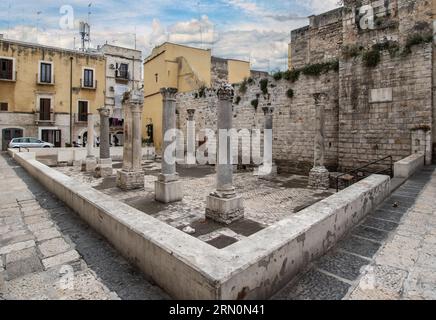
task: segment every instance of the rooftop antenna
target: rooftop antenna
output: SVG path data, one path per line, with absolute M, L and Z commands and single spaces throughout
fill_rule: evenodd
M 136 51 L 137 48 L 137 27 L 135 24 L 134 29 L 134 47 Z
M 88 49 L 89 49 L 90 39 L 90 25 L 86 22 L 81 21 L 79 26 L 79 30 L 81 37 L 81 46 L 80 50 L 84 52 Z

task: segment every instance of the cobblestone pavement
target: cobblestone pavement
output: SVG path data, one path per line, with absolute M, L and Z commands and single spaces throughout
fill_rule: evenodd
M 148 299 L 165 299 L 169 297 L 157 287 L 147 282 L 141 272 L 135 269 L 114 250 L 107 242 L 94 232 L 71 211 L 54 197 L 8 157 L 6 153 L 1 153 L 0 160 L 0 299 Z
M 91 174 L 81 172 L 79 167 L 58 167 L 57 170 L 79 181 L 89 184 L 102 192 L 160 220 L 174 227 L 182 230 L 189 226 L 196 231 L 193 236 L 218 248 L 223 248 L 247 237 L 267 226 L 271 225 L 318 201 L 328 197 L 331 193 L 312 190 L 307 188 L 308 182 L 306 177 L 295 175 L 280 175 L 270 181 L 259 179 L 251 172 L 239 172 L 234 174 L 234 184 L 237 191 L 244 199 L 245 220 L 230 227 L 224 227 L 209 221 L 205 221 L 205 207 L 207 195 L 215 190 L 216 176 L 212 167 L 178 168 L 186 192 L 183 201 L 171 204 L 162 204 L 154 201 L 154 184 L 160 169 L 160 163 L 154 163 L 151 168 L 144 168 L 145 174 L 145 185 L 144 189 L 125 192 L 116 187 L 116 177 L 101 179 L 94 178 Z M 121 168 L 121 163 L 114 163 L 114 168 Z
M 414 176 L 392 194 L 376 211 L 371 214 L 331 251 L 314 263 L 309 268 L 274 297 L 276 299 L 306 300 L 311 299 L 323 300 L 350 299 L 362 300 L 371 299 L 436 299 L 436 166 L 426 168 Z

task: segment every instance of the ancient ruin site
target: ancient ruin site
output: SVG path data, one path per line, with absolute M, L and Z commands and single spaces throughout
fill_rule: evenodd
M 135 35 L 135 49 L 110 42 L 94 48 L 89 30 L 99 19 L 91 19 L 92 3 L 88 7 L 88 18 L 79 23 L 81 45 L 68 49 L 26 40 L 3 26 L 0 12 L 0 42 L 0 182 L 0 300 L 210 300 L 217 301 L 360 300 L 436 300 L 436 68 L 435 33 L 436 1 L 413 0 L 361 1 L 345 0 L 308 8 L 293 0 L 280 10 L 296 10 L 290 17 L 274 16 L 277 30 L 286 22 L 285 37 L 280 40 L 262 39 L 260 33 L 254 33 L 259 44 L 234 41 L 229 52 L 224 42 L 236 39 L 235 30 L 221 29 L 222 37 L 207 44 L 207 32 L 200 24 L 201 46 L 185 39 L 199 22 L 221 21 L 219 1 L 203 1 L 216 9 L 216 13 L 173 26 L 170 32 L 146 50 Z M 276 5 L 246 1 L 232 10 L 240 10 L 250 4 L 247 16 L 271 20 Z M 260 56 L 282 50 L 281 66 L 272 56 L 263 61 Z M 249 46 L 254 53 L 247 60 L 236 54 Z M 242 38 L 254 36 L 248 32 L 237 35 Z M 183 315 L 177 308 L 168 313 Z M 153 32 L 160 30 L 156 19 Z

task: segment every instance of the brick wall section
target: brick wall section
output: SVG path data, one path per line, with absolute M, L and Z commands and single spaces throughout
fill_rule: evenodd
M 326 112 L 326 161 L 329 168 L 335 171 L 337 164 L 338 136 L 338 103 L 337 99 L 338 91 L 338 73 L 332 72 L 319 77 L 307 77 L 302 75 L 298 81 L 293 84 L 285 80 L 276 81 L 269 77 L 269 95 L 265 96 L 261 93 L 259 82 L 260 78 L 254 80 L 253 84 L 249 85 L 246 94 L 239 93 L 239 86 L 235 86 L 235 101 L 238 96 L 242 99 L 238 104 L 234 104 L 234 111 L 233 126 L 238 129 L 258 129 L 263 130 L 264 124 L 264 114 L 261 108 L 269 103 L 274 106 L 273 157 L 277 163 L 281 172 L 300 173 L 308 173 L 313 166 L 314 151 L 313 147 L 314 137 L 315 102 L 313 93 L 326 92 L 330 98 L 325 108 Z M 208 90 L 205 98 L 196 98 L 195 92 L 178 95 L 177 104 L 180 128 L 186 136 L 187 109 L 196 109 L 195 117 L 197 132 L 205 128 L 216 129 L 216 117 L 218 100 L 216 94 L 213 90 Z M 251 105 L 251 101 L 256 99 L 259 94 L 259 104 L 257 110 Z M 294 98 L 288 98 L 286 93 L 289 88 L 294 89 Z

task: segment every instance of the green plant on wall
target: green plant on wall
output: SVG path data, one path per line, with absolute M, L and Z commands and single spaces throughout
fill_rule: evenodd
M 235 102 L 236 106 L 237 104 L 238 106 L 241 101 L 241 97 L 239 96 L 237 96 Z
M 294 97 L 294 90 L 292 89 L 288 89 L 286 93 L 288 98 L 290 98 L 290 99 Z
M 297 81 L 299 79 L 301 72 L 301 71 L 297 69 L 292 69 L 294 70 L 288 70 L 282 74 L 284 79 L 293 83 Z
M 381 59 L 381 54 L 379 49 L 375 47 L 374 47 L 370 50 L 363 53 L 362 59 L 365 66 L 369 68 L 375 68 L 379 63 Z
M 251 101 L 251 105 L 253 106 L 256 111 L 257 109 L 259 104 L 259 100 L 257 99 L 255 99 Z
M 403 51 L 403 55 L 407 55 L 412 53 L 411 49 L 413 46 L 422 44 L 429 43 L 433 41 L 433 35 L 431 34 L 424 34 L 426 35 L 419 34 L 410 35 L 406 42 L 405 47 Z
M 206 97 L 206 88 L 207 87 L 203 86 L 199 89 L 199 92 L 198 93 L 200 98 L 202 98 Z
M 328 62 L 323 63 L 319 63 L 307 65 L 306 66 L 302 68 L 301 72 L 305 75 L 310 76 L 318 76 L 324 73 L 326 73 L 330 71 L 336 71 L 336 73 L 339 69 L 339 61 L 337 60 L 333 60 Z
M 243 82 L 240 84 L 239 91 L 241 94 L 245 94 L 246 93 L 248 89 L 247 84 L 247 79 L 245 78 Z
M 260 81 L 260 88 L 263 94 L 266 95 L 268 94 L 268 86 L 269 80 L 266 78 L 265 78 Z
M 278 81 L 282 79 L 283 77 L 283 73 L 280 71 L 279 71 L 275 73 L 274 74 L 273 76 L 274 80 Z

